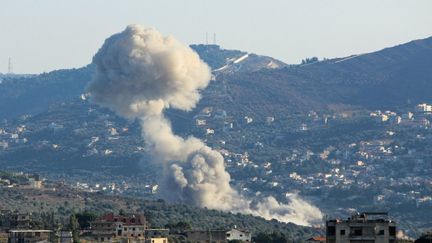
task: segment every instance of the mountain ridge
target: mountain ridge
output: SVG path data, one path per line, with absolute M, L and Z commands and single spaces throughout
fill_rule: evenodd
M 221 102 L 211 97 L 207 100 L 206 94 L 217 92 L 217 97 L 229 97 L 224 107 L 234 104 L 234 108 L 244 110 L 239 104 L 270 111 L 266 113 L 280 112 L 285 109 L 294 112 L 302 112 L 315 109 L 327 109 L 335 105 L 373 109 L 381 107 L 397 108 L 416 102 L 424 102 L 432 100 L 432 81 L 432 37 L 430 37 L 386 48 L 376 52 L 325 60 L 305 65 L 288 65 L 276 59 L 236 50 L 225 50 L 216 45 L 190 45 L 212 69 L 217 81 L 223 81 L 222 89 L 212 90 L 212 86 L 219 86 L 212 83 L 204 94 L 202 103 Z M 0 92 L 4 95 L 0 96 L 0 118 L 10 118 L 26 114 L 35 114 L 47 109 L 50 105 L 79 97 L 84 91 L 85 86 L 91 78 L 94 70 L 91 64 L 81 68 L 58 70 L 48 73 L 22 78 L 4 78 L 0 87 Z M 274 62 L 273 68 L 268 66 Z

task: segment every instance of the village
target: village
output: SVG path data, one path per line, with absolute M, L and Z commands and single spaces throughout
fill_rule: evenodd
M 227 169 L 232 176 L 232 183 L 246 195 L 275 195 L 282 200 L 286 194 L 299 192 L 313 201 L 320 201 L 320 207 L 336 216 L 350 214 L 349 208 L 353 206 L 366 209 L 371 202 L 378 208 L 387 208 L 393 211 L 401 226 L 416 225 L 416 220 L 424 221 L 432 202 L 429 176 L 432 171 L 429 160 L 430 123 L 432 106 L 428 104 L 418 104 L 410 111 L 397 112 L 391 111 L 374 111 L 355 116 L 343 113 L 325 114 L 310 112 L 304 117 L 281 123 L 275 115 L 260 120 L 248 115 L 235 119 L 225 112 L 212 107 L 205 107 L 193 117 L 192 132 L 217 150 L 224 156 Z M 99 192 L 116 195 L 128 195 L 157 199 L 158 181 L 154 175 L 158 171 L 154 164 L 136 167 L 128 164 L 117 165 L 117 160 L 138 160 L 145 152 L 141 139 L 134 130 L 134 124 L 119 120 L 111 115 L 89 107 L 85 114 L 75 116 L 76 120 L 52 121 L 27 118 L 18 123 L 4 122 L 0 129 L 0 146 L 7 159 L 14 155 L 18 165 L 23 162 L 22 155 L 36 149 L 43 158 L 55 157 L 55 162 L 77 163 L 81 160 L 104 161 L 102 167 L 62 171 L 59 165 L 55 173 L 50 173 L 51 167 L 39 167 L 36 161 L 25 167 L 31 169 L 23 173 L 32 173 L 31 168 L 49 181 L 60 181 L 77 190 L 89 192 Z M 332 206 L 340 195 L 347 199 L 336 208 Z M 4 179 L 0 183 L 9 188 L 15 185 L 10 180 Z M 341 136 L 338 131 L 346 131 L 355 131 L 352 136 Z M 29 179 L 29 185 L 39 187 L 37 178 Z M 416 213 L 402 214 L 409 207 L 416 207 Z M 426 228 L 410 228 L 411 233 L 418 234 Z M 104 130 L 95 129 L 99 123 L 104 124 Z M 368 192 L 359 195 L 358 190 Z M 311 138 L 312 132 L 318 139 Z M 75 136 L 81 139 L 68 139 Z M 241 132 L 242 136 L 233 136 Z M 85 103 L 85 95 L 81 100 Z M 129 174 L 131 167 L 134 172 Z

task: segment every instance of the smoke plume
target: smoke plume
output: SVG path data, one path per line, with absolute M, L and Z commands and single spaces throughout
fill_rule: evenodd
M 193 109 L 200 98 L 199 91 L 207 87 L 211 76 L 211 70 L 199 57 L 194 51 L 170 36 L 164 37 L 153 28 L 145 28 L 139 25 L 130 25 L 122 32 L 109 37 L 93 58 L 93 62 L 98 70 L 88 88 L 93 102 L 109 108 L 121 116 L 131 119 L 139 119 L 142 127 L 142 135 L 151 154 L 155 161 L 162 163 L 163 169 L 163 180 L 161 184 L 161 196 L 172 202 L 181 202 L 207 208 L 236 212 L 248 213 L 269 219 L 274 218 L 281 221 L 307 225 L 320 220 L 322 215 L 319 209 L 309 204 L 296 195 L 291 196 L 288 204 L 279 203 L 274 197 L 264 198 L 255 202 L 239 194 L 230 184 L 230 175 L 225 169 L 223 156 L 218 152 L 205 145 L 200 139 L 193 137 L 183 138 L 173 133 L 170 122 L 165 118 L 163 111 L 168 108 L 174 108 L 187 111 Z

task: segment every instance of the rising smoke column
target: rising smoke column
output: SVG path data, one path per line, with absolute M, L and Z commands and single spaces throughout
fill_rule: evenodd
M 164 37 L 153 28 L 145 28 L 139 25 L 130 25 L 122 32 L 109 37 L 93 58 L 93 62 L 96 66 L 96 73 L 88 88 L 93 102 L 109 108 L 121 116 L 131 119 L 139 119 L 142 127 L 142 135 L 151 154 L 155 161 L 162 163 L 163 169 L 163 179 L 161 189 L 162 196 L 169 201 L 186 203 L 202 207 L 227 211 L 249 213 L 269 219 L 273 218 L 283 221 L 306 225 L 321 219 L 321 212 L 315 207 L 309 204 L 295 195 L 291 196 L 289 205 L 280 203 L 272 196 L 253 203 L 233 189 L 229 183 L 230 175 L 225 169 L 223 156 L 218 152 L 205 145 L 202 141 L 194 137 L 183 138 L 174 134 L 170 123 L 164 116 L 163 111 L 168 108 L 174 108 L 187 111 L 193 109 L 200 98 L 199 91 L 206 88 L 212 75 L 210 69 L 193 50 L 171 37 Z

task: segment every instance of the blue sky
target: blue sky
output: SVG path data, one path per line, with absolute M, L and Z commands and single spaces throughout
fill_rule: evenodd
M 432 0 L 426 0 L 252 0 L 220 0 L 216 1 L 200 0 L 116 0 L 1 0 L 0 5 L 0 74 L 7 71 L 8 58 L 12 57 L 15 73 L 36 73 L 64 68 L 80 67 L 90 63 L 93 55 L 102 44 L 105 38 L 124 29 L 128 24 L 137 23 L 154 27 L 166 35 L 170 34 L 187 44 L 205 43 L 205 33 L 208 32 L 212 41 L 213 32 L 217 34 L 217 43 L 228 49 L 239 49 L 277 58 L 288 63 L 298 63 L 305 57 L 317 56 L 321 58 L 342 57 L 352 54 L 368 52 L 403 43 L 408 41 L 432 36 Z

